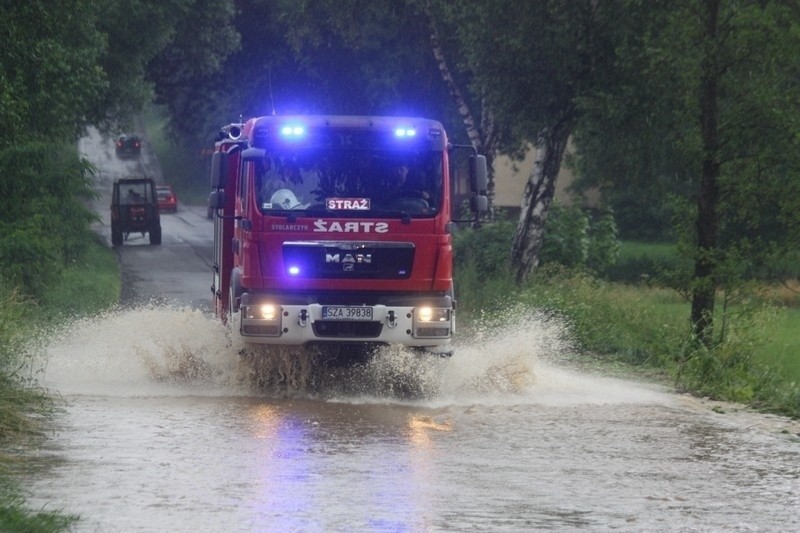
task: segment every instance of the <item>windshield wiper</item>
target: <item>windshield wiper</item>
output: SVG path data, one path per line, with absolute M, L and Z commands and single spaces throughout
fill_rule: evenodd
M 410 224 L 412 216 L 407 211 L 399 210 L 388 210 L 386 211 L 381 211 L 376 214 L 382 217 L 400 217 L 403 224 Z
M 298 217 L 312 216 L 331 217 L 366 218 L 400 218 L 402 224 L 410 224 L 412 218 L 411 214 L 406 211 L 400 210 L 372 211 L 368 212 L 359 210 L 341 210 L 331 211 L 321 207 L 314 206 L 310 208 L 289 210 L 280 210 L 279 213 L 286 216 L 287 221 L 291 222 L 295 222 Z

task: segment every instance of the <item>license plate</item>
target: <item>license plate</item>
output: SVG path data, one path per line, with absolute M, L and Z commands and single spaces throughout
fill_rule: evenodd
M 333 306 L 322 306 L 322 320 L 372 320 L 373 316 L 373 309 L 370 307 L 355 307 Z

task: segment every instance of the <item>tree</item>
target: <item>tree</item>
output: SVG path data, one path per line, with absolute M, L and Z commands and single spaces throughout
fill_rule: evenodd
M 241 50 L 241 36 L 234 23 L 236 11 L 233 1 L 192 0 L 179 5 L 174 14 L 168 45 L 160 47 L 146 64 L 143 76 L 153 84 L 156 103 L 165 105 L 170 117 L 173 130 L 196 141 L 207 143 L 212 131 L 216 131 L 225 119 L 231 121 L 230 113 L 220 114 L 219 109 L 225 109 L 232 83 L 227 83 L 222 73 L 231 55 Z M 263 22 L 263 18 L 253 16 L 252 21 Z
M 499 149 L 508 153 L 518 153 L 533 141 L 536 148 L 535 164 L 526 185 L 511 254 L 512 265 L 517 282 L 523 282 L 537 265 L 548 212 L 554 196 L 555 184 L 568 140 L 582 114 L 581 101 L 606 82 L 613 49 L 608 39 L 610 28 L 616 21 L 616 3 L 588 0 L 570 2 L 510 0 L 489 3 L 469 0 L 461 0 L 451 12 L 467 65 L 473 76 L 473 86 L 478 93 L 485 95 L 494 113 L 499 139 Z
M 172 0 L 164 3 L 150 0 L 107 0 L 100 2 L 66 0 L 55 6 L 43 1 L 15 2 L 4 0 L 0 3 L 2 53 L 0 57 L 0 244 L 0 282 L 22 287 L 28 294 L 40 296 L 51 276 L 80 257 L 92 234 L 88 228 L 95 216 L 85 205 L 90 194 L 90 164 L 79 159 L 74 143 L 90 124 L 108 128 L 129 122 L 151 98 L 151 88 L 144 78 L 145 66 L 173 42 L 177 25 L 184 29 L 199 7 L 216 13 L 212 21 L 223 31 L 226 12 L 215 4 L 214 9 L 202 0 Z M 195 42 L 182 61 L 189 65 L 191 59 L 213 71 L 218 42 L 201 42 L 184 32 L 186 42 Z
M 594 180 L 614 189 L 633 183 L 670 193 L 687 204 L 676 226 L 695 262 L 687 289 L 692 301 L 691 323 L 697 339 L 708 347 L 714 342 L 713 329 L 716 290 L 729 287 L 742 276 L 763 275 L 785 263 L 796 248 L 800 210 L 798 144 L 800 109 L 798 9 L 795 4 L 779 1 L 686 0 L 679 2 L 624 2 L 632 23 L 619 36 L 617 48 L 619 82 L 587 104 L 583 127 L 577 137 L 585 171 L 595 171 Z M 604 143 L 597 134 L 607 127 L 618 133 Z
M 76 139 L 88 124 L 99 118 L 98 104 L 108 85 L 108 77 L 97 65 L 104 50 L 103 36 L 96 28 L 97 15 L 92 2 L 85 0 L 71 0 L 60 4 L 59 9 L 53 9 L 48 1 L 14 2 L 4 0 L 0 5 L 0 41 L 3 51 L 0 57 L 0 149 L 33 138 L 70 141 Z

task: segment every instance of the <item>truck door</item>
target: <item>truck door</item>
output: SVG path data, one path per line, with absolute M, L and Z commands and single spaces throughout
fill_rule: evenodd
M 213 216 L 214 232 L 214 258 L 212 288 L 215 313 L 225 321 L 229 312 L 231 271 L 233 267 L 233 256 L 232 251 L 234 236 L 234 227 L 237 185 L 240 165 L 239 160 L 240 147 L 235 144 L 221 143 L 212 157 L 211 186 L 214 194 L 223 190 L 224 205 L 219 205 L 219 198 L 212 198 L 215 205 Z M 208 202 L 213 202 L 211 196 Z

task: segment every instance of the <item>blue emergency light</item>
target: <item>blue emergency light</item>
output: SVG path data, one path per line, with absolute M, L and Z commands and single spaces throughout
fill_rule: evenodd
M 305 127 L 298 125 L 285 125 L 280 130 L 281 134 L 285 137 L 292 138 L 298 138 L 304 136 L 305 132 Z
M 416 130 L 413 128 L 408 128 L 400 127 L 395 129 L 395 136 L 399 138 L 414 137 L 416 134 Z

